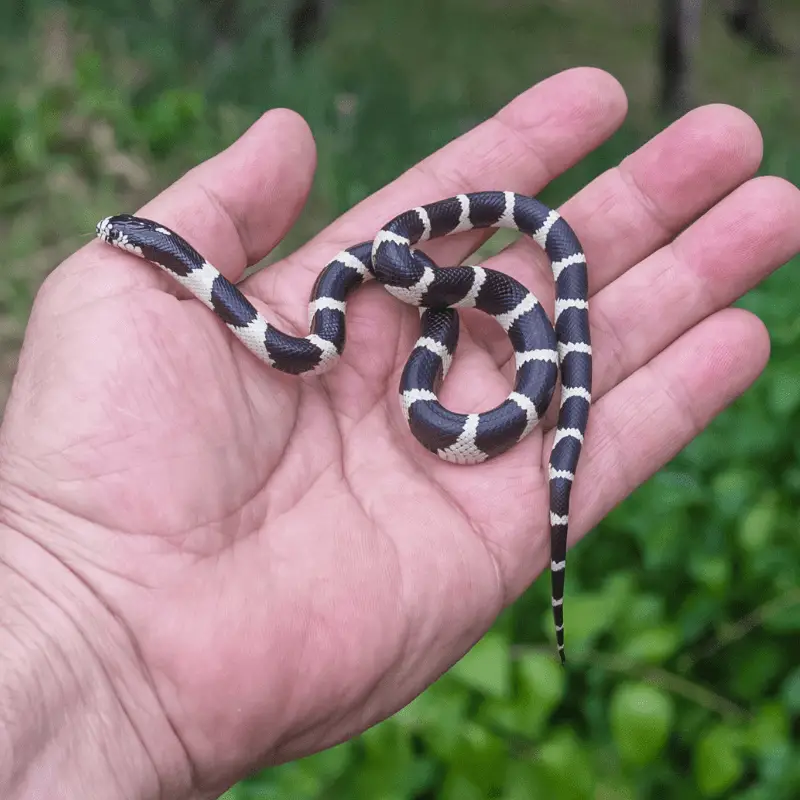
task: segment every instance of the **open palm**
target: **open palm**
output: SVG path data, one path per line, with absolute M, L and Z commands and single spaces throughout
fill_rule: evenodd
M 66 568 L 49 578 L 51 596 L 69 609 L 79 603 L 82 632 L 109 666 L 110 681 L 165 784 L 188 782 L 200 793 L 219 790 L 257 766 L 303 755 L 352 735 L 404 705 L 466 651 L 547 564 L 549 543 L 546 467 L 551 443 L 548 422 L 509 453 L 480 466 L 461 467 L 443 463 L 415 442 L 398 405 L 398 378 L 418 332 L 419 315 L 372 282 L 348 302 L 348 338 L 342 362 L 323 378 L 295 378 L 270 369 L 250 355 L 214 315 L 147 263 L 94 241 L 54 271 L 37 299 L 2 433 L 2 504 L 13 527 Z M 727 306 L 800 249 L 798 190 L 777 178 L 751 179 L 762 153 L 758 130 L 743 113 L 721 106 L 697 109 L 584 189 L 560 209 L 582 240 L 589 264 L 595 369 L 594 405 L 572 502 L 572 543 L 679 450 L 758 375 L 768 357 L 768 336 L 757 318 Z M 499 113 L 356 207 L 291 256 L 248 279 L 242 288 L 271 321 L 290 333 L 306 333 L 308 293 L 318 272 L 338 250 L 369 238 L 395 213 L 460 192 L 497 189 L 533 194 L 609 136 L 625 116 L 625 97 L 612 78 L 593 69 L 562 73 L 526 92 Z M 294 220 L 308 192 L 314 165 L 313 144 L 304 123 L 289 111 L 270 111 L 234 146 L 194 170 L 139 212 L 176 229 L 233 281 L 274 247 Z M 459 349 L 440 397 L 446 406 L 461 412 L 489 409 L 507 395 L 513 369 L 510 345 L 497 323 L 475 311 L 464 315 Z M 488 264 L 525 282 L 551 309 L 552 281 L 546 260 L 534 243 L 520 239 Z M 442 266 L 460 263 L 484 241 L 487 231 L 434 240 L 424 249 Z M 36 582 L 38 561 L 28 554 L 24 570 Z M 569 592 L 565 627 L 569 652 Z

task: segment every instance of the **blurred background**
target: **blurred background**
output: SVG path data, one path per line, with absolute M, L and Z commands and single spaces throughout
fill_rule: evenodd
M 132 210 L 190 167 L 228 145 L 269 106 L 290 106 L 307 119 L 317 140 L 320 167 L 304 215 L 271 260 L 306 240 L 340 213 L 540 80 L 569 66 L 593 65 L 608 69 L 623 83 L 630 99 L 629 119 L 613 139 L 546 189 L 541 199 L 556 206 L 691 105 L 722 101 L 742 107 L 759 123 L 766 143 L 762 171 L 800 181 L 800 1 L 786 0 L 693 2 L 656 0 L 75 0 L 3 0 L 0 17 L 0 408 L 6 399 L 31 302 L 43 277 L 90 235 L 97 220 L 119 210 Z M 316 756 L 254 776 L 226 793 L 225 800 L 367 800 L 734 798 L 738 800 L 798 800 L 800 793 L 800 378 L 797 260 L 780 271 L 742 301 L 769 326 L 773 347 L 770 365 L 755 387 L 571 552 L 568 574 L 569 671 L 557 667 L 550 631 L 549 575 L 545 574 L 460 663 L 401 713 L 352 741 Z

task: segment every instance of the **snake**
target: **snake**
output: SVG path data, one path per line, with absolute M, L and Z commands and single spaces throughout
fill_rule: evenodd
M 157 265 L 210 309 L 252 354 L 272 368 L 294 375 L 323 375 L 336 365 L 345 347 L 346 302 L 350 292 L 371 278 L 402 303 L 418 307 L 421 329 L 400 377 L 399 405 L 411 433 L 424 448 L 453 465 L 476 465 L 501 455 L 527 437 L 541 421 L 552 400 L 560 372 L 561 384 L 560 405 L 549 462 L 549 503 L 551 603 L 560 663 L 565 664 L 563 607 L 570 496 L 584 440 L 591 405 L 592 357 L 589 320 L 587 260 L 579 239 L 565 218 L 536 198 L 510 191 L 482 191 L 462 194 L 407 210 L 390 219 L 372 239 L 339 251 L 319 273 L 311 291 L 308 309 L 309 335 L 293 336 L 270 324 L 241 291 L 179 234 L 153 220 L 128 214 L 109 216 L 97 223 L 96 234 L 103 242 Z M 459 336 L 458 309 L 473 308 L 492 316 L 504 329 L 514 349 L 515 377 L 511 393 L 498 406 L 480 413 L 454 413 L 441 404 L 437 395 L 451 365 Z M 515 230 L 530 237 L 548 256 L 555 286 L 554 319 L 552 323 L 538 298 L 517 279 L 484 266 L 439 266 L 416 246 L 434 238 L 490 227 Z

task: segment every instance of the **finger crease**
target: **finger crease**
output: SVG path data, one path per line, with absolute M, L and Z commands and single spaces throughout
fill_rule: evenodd
M 251 255 L 246 243 L 247 238 L 244 231 L 244 226 L 228 210 L 216 192 L 204 183 L 198 180 L 198 187 L 212 206 L 233 230 L 235 234 L 239 247 L 239 253 L 237 263 L 231 265 L 232 271 L 238 271 L 250 265 L 251 261 Z
M 622 181 L 635 196 L 640 206 L 665 237 L 673 234 L 674 224 L 668 218 L 666 213 L 654 201 L 650 194 L 645 191 L 637 179 L 635 171 L 627 168 L 623 163 L 615 169 Z

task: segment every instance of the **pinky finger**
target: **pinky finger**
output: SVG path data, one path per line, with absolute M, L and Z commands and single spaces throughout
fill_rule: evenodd
M 730 308 L 716 313 L 691 329 L 666 349 L 604 396 L 592 407 L 584 452 L 576 476 L 573 494 L 570 532 L 571 546 L 635 489 L 673 458 L 722 411 L 751 386 L 767 364 L 770 346 L 768 333 L 762 322 L 748 311 Z M 549 434 L 544 452 L 549 452 L 553 436 Z

